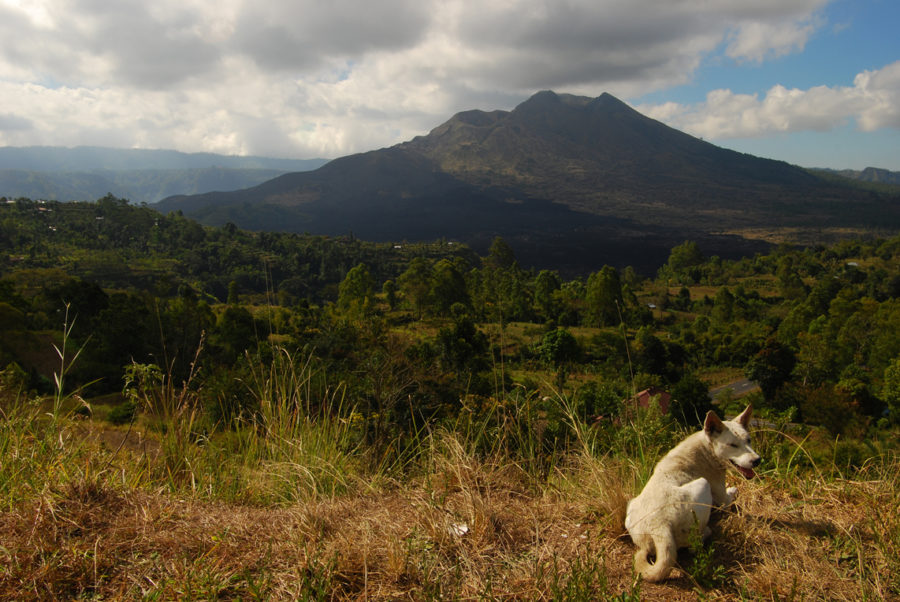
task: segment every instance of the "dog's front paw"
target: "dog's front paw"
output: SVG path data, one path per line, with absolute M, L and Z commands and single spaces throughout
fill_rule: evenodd
M 726 489 L 726 505 L 729 505 L 733 503 L 736 496 L 737 491 L 736 487 L 733 486 Z

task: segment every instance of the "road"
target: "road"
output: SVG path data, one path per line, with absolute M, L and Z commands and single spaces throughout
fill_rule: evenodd
M 723 385 L 710 389 L 709 393 L 713 400 L 718 400 L 722 393 L 729 389 L 732 391 L 732 398 L 739 398 L 759 389 L 758 385 L 754 382 L 745 378 Z

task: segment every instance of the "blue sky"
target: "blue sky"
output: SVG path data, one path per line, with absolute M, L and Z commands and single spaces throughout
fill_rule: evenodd
M 233 0 L 0 0 L 0 146 L 91 145 L 307 158 L 340 156 L 387 146 L 424 134 L 457 112 L 472 109 L 510 109 L 542 89 L 596 97 L 607 91 L 656 119 L 720 145 L 805 166 L 900 169 L 900 2 L 893 0 L 500 0 L 488 3 L 479 0 Z
M 765 92 L 777 85 L 805 90 L 819 86 L 833 87 L 852 87 L 855 77 L 862 71 L 875 71 L 900 59 L 900 3 L 889 0 L 841 0 L 826 5 L 821 13 L 821 24 L 800 51 L 758 62 L 738 61 L 723 55 L 725 43 L 705 58 L 689 83 L 628 99 L 637 106 L 661 104 L 671 102 L 687 105 L 702 104 L 710 90 L 729 90 L 734 93 L 764 96 Z M 861 131 L 851 117 L 835 116 L 833 127 L 825 131 L 807 130 L 769 133 L 753 137 L 711 139 L 718 144 L 744 152 L 779 159 L 806 166 L 841 167 L 858 169 L 869 166 L 900 170 L 900 129 L 897 124 L 872 131 Z
M 699 102 L 703 100 L 709 89 L 726 88 L 738 93 L 755 93 L 778 84 L 804 89 L 816 86 L 851 86 L 854 78 L 861 70 L 876 70 L 900 58 L 900 2 L 885 0 L 841 0 L 825 5 L 823 12 L 824 22 L 816 32 L 812 34 L 802 50 L 758 63 L 733 60 L 723 56 L 724 43 L 713 53 L 706 57 L 690 83 L 645 95 L 641 101 Z

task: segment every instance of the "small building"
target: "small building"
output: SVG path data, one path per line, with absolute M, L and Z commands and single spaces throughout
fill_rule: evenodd
M 663 414 L 667 414 L 672 398 L 671 394 L 661 388 L 653 386 L 639 392 L 632 398 L 632 402 L 636 404 L 638 407 L 646 409 L 649 408 L 652 400 L 656 399 L 660 409 Z

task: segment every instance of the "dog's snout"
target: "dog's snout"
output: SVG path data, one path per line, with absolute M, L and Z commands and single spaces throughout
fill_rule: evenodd
M 752 462 L 751 464 L 754 468 L 758 466 L 761 462 L 761 459 L 758 455 Z

